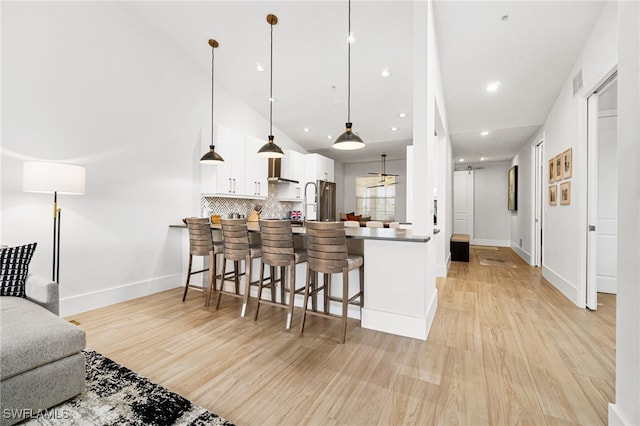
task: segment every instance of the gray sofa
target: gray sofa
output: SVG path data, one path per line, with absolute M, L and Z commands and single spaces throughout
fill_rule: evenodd
M 85 332 L 59 317 L 59 293 L 58 284 L 35 275 L 29 274 L 26 283 L 27 298 L 0 296 L 0 425 L 10 425 L 29 417 L 37 415 L 38 411 L 48 409 L 83 392 L 85 384 L 85 359 L 81 351 L 85 346 Z

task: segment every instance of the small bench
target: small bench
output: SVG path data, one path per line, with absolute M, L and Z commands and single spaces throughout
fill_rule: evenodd
M 454 261 L 469 262 L 469 239 L 470 239 L 468 234 L 453 234 L 450 241 L 451 260 Z

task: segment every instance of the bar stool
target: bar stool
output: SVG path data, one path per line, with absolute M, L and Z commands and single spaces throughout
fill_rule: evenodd
M 363 256 L 348 254 L 348 251 L 344 225 L 340 222 L 307 222 L 307 270 L 303 306 L 303 312 L 300 333 L 303 334 L 306 315 L 309 314 L 327 318 L 338 319 L 342 321 L 340 344 L 345 342 L 347 322 L 348 305 L 352 304 L 363 307 L 364 303 L 364 265 Z M 309 296 L 317 293 L 324 290 L 324 312 L 319 312 L 315 310 L 307 311 L 307 305 Z M 331 295 L 331 273 L 343 273 L 342 297 L 338 298 Z M 349 271 L 359 267 L 359 292 L 352 296 L 348 297 L 349 283 Z M 338 316 L 330 313 L 328 304 L 332 301 L 342 302 L 342 314 Z M 325 282 L 323 286 L 315 288 L 310 291 L 310 285 L 312 272 L 314 276 L 314 282 L 318 284 L 317 273 L 325 274 Z
M 304 287 L 295 288 L 296 280 L 296 265 L 307 260 L 306 250 L 294 248 L 293 234 L 290 221 L 274 220 L 259 220 L 261 239 L 261 252 L 262 250 L 260 280 L 258 285 L 257 306 L 254 321 L 258 318 L 260 304 L 266 304 L 288 309 L 286 324 L 286 329 L 290 329 L 293 316 L 295 295 L 304 291 Z M 262 292 L 265 287 L 269 287 L 271 291 L 271 300 L 262 300 Z M 271 278 L 269 284 L 265 283 L 264 276 L 265 265 L 269 265 Z M 276 283 L 280 283 L 280 303 L 276 302 Z M 289 286 L 285 287 L 286 268 L 289 267 Z M 280 278 L 276 279 L 276 270 L 279 266 L 280 270 Z M 285 302 L 285 290 L 289 295 L 288 305 Z
M 210 298 L 212 293 L 215 289 L 215 283 L 217 267 L 216 257 L 223 252 L 222 242 L 214 242 L 211 229 L 210 223 L 208 218 L 187 218 L 186 222 L 189 234 L 190 247 L 188 269 L 185 288 L 182 301 L 185 302 L 189 288 L 204 290 L 199 286 L 190 285 L 190 279 L 192 275 L 209 271 L 208 288 L 208 294 L 205 301 L 205 306 L 209 305 Z M 209 256 L 209 267 L 196 271 L 192 271 L 193 256 Z
M 218 310 L 223 293 L 234 297 L 242 298 L 243 302 L 241 313 L 241 317 L 245 317 L 251 285 L 257 285 L 259 281 L 251 281 L 252 264 L 252 260 L 261 257 L 261 251 L 260 247 L 250 244 L 249 236 L 247 226 L 246 219 L 221 219 L 222 228 L 224 256 L 221 285 L 216 305 L 216 310 Z M 234 261 L 234 269 L 233 280 L 235 284 L 235 292 L 229 292 L 224 289 L 224 282 L 232 280 L 227 278 L 226 271 L 227 260 Z M 245 277 L 244 294 L 240 294 L 239 289 L 239 279 L 243 274 Z M 240 274 L 240 262 L 245 261 L 245 273 Z
M 360 227 L 360 223 L 357 221 L 350 221 L 348 220 L 343 222 L 344 223 L 344 227 Z
M 394 221 L 389 223 L 389 228 L 398 229 L 400 229 L 400 222 Z

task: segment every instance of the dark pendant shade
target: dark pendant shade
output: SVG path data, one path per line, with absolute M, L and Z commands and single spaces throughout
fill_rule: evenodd
M 284 153 L 280 147 L 274 143 L 274 135 L 268 135 L 269 142 L 265 144 L 258 150 L 257 155 L 264 158 L 280 158 L 284 157 Z
M 359 136 L 352 132 L 352 123 L 348 122 L 346 124 L 346 131 L 337 138 L 333 145 L 334 148 L 342 150 L 353 150 L 362 148 L 366 145 Z
M 215 151 L 215 147 L 214 145 L 210 145 L 210 151 L 201 157 L 200 162 L 200 163 L 205 164 L 209 164 L 213 165 L 218 164 L 223 164 L 224 162 L 223 158 Z

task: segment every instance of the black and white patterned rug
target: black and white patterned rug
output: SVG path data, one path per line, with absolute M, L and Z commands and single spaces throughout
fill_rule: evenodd
M 83 352 L 86 358 L 86 390 L 82 394 L 55 407 L 24 423 L 28 425 L 66 426 L 73 425 L 194 425 L 200 426 L 211 425 L 233 426 L 233 424 L 201 407 L 195 405 L 188 400 L 143 377 L 96 352 L 87 350 Z

